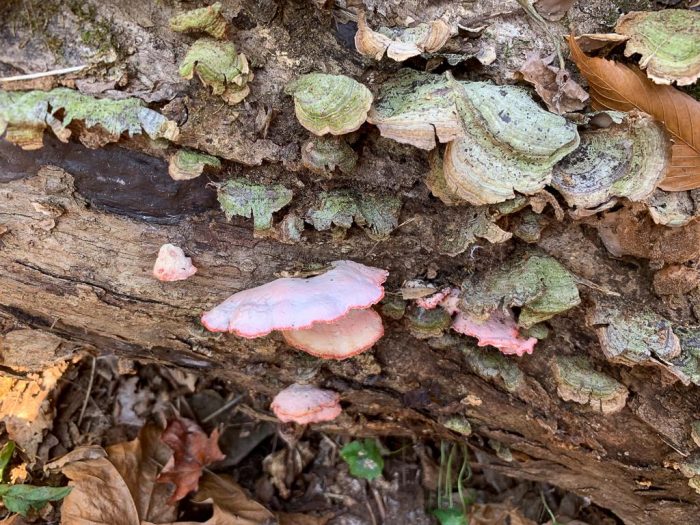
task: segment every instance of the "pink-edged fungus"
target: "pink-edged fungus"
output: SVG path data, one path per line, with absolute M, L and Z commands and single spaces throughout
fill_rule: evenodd
M 384 295 L 383 284 L 389 273 L 385 270 L 371 267 L 347 260 L 331 262 L 332 269 L 322 274 L 309 278 L 282 278 L 254 288 L 236 293 L 219 305 L 202 315 L 201 322 L 211 332 L 232 332 L 241 337 L 252 338 L 264 336 L 275 330 L 297 330 L 311 327 L 314 323 L 328 323 L 339 319 L 352 310 L 366 308 L 380 301 Z
M 275 415 L 283 422 L 293 422 L 299 424 L 306 424 L 334 420 L 342 411 L 339 403 L 340 397 L 338 393 L 328 390 L 321 389 L 311 385 L 301 385 L 295 383 L 279 392 L 272 401 L 271 408 Z
M 341 360 L 357 355 L 371 348 L 384 334 L 382 319 L 375 311 L 371 309 L 353 310 L 341 318 L 329 323 L 318 323 L 306 329 L 282 331 L 283 335 L 288 344 L 307 353 L 320 358 Z
M 500 309 L 492 312 L 487 319 L 481 320 L 470 316 L 461 311 L 454 320 L 451 328 L 459 333 L 478 338 L 478 346 L 493 346 L 497 348 L 504 354 L 521 356 L 526 353 L 531 354 L 537 341 L 533 336 L 527 339 L 521 338 L 516 322 L 509 310 L 508 314 Z
M 197 269 L 192 263 L 191 258 L 186 257 L 182 249 L 172 244 L 163 244 L 160 249 L 153 270 L 154 277 L 161 281 L 177 281 L 184 280 L 195 274 Z

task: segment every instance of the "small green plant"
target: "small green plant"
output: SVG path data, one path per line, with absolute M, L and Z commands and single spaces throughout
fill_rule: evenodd
M 465 494 L 463 483 L 471 478 L 471 469 L 469 463 L 469 456 L 466 444 L 448 444 L 444 440 L 441 444 L 440 457 L 440 468 L 438 474 L 437 501 L 437 508 L 431 512 L 439 521 L 441 525 L 467 525 L 467 510 L 474 500 L 471 494 Z M 461 507 L 455 507 L 453 500 L 453 466 L 461 455 L 461 463 L 456 478 L 456 486 Z
M 26 517 L 31 510 L 37 511 L 44 507 L 49 501 L 56 501 L 62 499 L 70 493 L 71 487 L 42 487 L 30 485 L 14 485 L 2 482 L 4 478 L 5 470 L 12 458 L 15 448 L 15 443 L 9 440 L 0 451 L 0 499 L 5 507 L 10 511 L 18 513 L 23 516 Z
M 365 439 L 350 442 L 341 449 L 340 455 L 344 461 L 348 464 L 350 472 L 353 476 L 368 480 L 372 480 L 378 477 L 382 474 L 384 463 L 381 452 L 376 440 L 372 439 Z

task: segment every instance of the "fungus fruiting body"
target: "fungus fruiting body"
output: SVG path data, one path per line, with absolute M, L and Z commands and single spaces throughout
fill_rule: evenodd
M 210 6 L 187 11 L 173 17 L 169 21 L 169 25 L 172 30 L 178 32 L 205 32 L 216 38 L 222 38 L 226 31 L 226 21 L 220 13 L 222 6 L 220 2 L 216 2 Z
M 299 424 L 307 424 L 334 420 L 342 411 L 339 401 L 340 397 L 338 393 L 328 390 L 321 389 L 311 385 L 292 384 L 277 394 L 273 400 L 271 408 L 276 416 L 283 422 L 293 422 Z
M 525 354 L 531 354 L 537 341 L 535 337 L 524 338 L 520 336 L 518 327 L 509 310 L 508 313 L 498 310 L 491 313 L 487 319 L 481 320 L 462 312 L 458 314 L 452 325 L 452 329 L 460 333 L 478 338 L 478 346 L 493 346 L 497 348 L 504 354 L 521 356 Z
M 297 330 L 311 327 L 314 323 L 335 321 L 354 309 L 364 309 L 380 301 L 384 295 L 383 284 L 388 275 L 388 271 L 345 260 L 331 262 L 332 268 L 323 274 L 306 279 L 300 278 L 281 278 L 258 287 L 236 293 L 221 304 L 202 315 L 202 322 L 207 329 L 216 332 L 232 332 L 242 337 L 254 338 L 266 335 L 275 330 Z
M 163 244 L 160 249 L 153 270 L 154 277 L 161 281 L 177 281 L 184 280 L 195 274 L 197 269 L 192 263 L 191 258 L 186 257 L 182 249 L 171 244 Z
M 342 360 L 358 354 L 372 347 L 385 334 L 381 318 L 373 309 L 369 308 L 358 310 L 350 310 L 347 314 L 335 321 L 326 323 L 317 323 L 308 328 L 295 330 L 286 330 L 281 333 L 289 345 L 320 358 Z

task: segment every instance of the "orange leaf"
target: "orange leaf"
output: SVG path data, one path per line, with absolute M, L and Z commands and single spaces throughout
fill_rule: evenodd
M 700 102 L 671 86 L 654 84 L 639 69 L 598 57 L 589 57 L 583 52 L 571 34 L 568 38 L 572 58 L 588 81 L 593 108 L 626 111 L 636 109 L 648 113 L 664 124 L 676 143 L 673 149 L 670 169 L 665 180 L 661 183 L 661 188 L 672 191 L 700 188 Z
M 209 438 L 195 422 L 185 418 L 177 417 L 169 422 L 168 426 L 161 436 L 161 440 L 173 450 L 173 455 L 163 469 L 158 477 L 156 482 L 173 482 L 177 488 L 169 501 L 173 503 L 183 498 L 190 492 L 196 490 L 204 467 L 216 461 L 223 460 L 225 456 L 218 447 L 218 431 L 214 430 Z

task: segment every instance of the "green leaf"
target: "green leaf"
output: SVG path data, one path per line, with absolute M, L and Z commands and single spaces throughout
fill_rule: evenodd
M 468 525 L 467 519 L 465 515 L 462 510 L 455 508 L 448 509 L 433 509 L 432 514 L 437 518 L 441 525 Z
M 379 477 L 382 473 L 384 462 L 376 440 L 366 439 L 361 441 L 352 441 L 341 449 L 340 454 L 344 461 L 348 464 L 350 472 L 353 476 L 369 480 Z
M 10 440 L 3 447 L 0 451 L 0 483 L 4 477 L 5 470 L 11 459 L 13 455 L 15 448 L 15 443 Z
M 38 511 L 50 501 L 56 501 L 62 499 L 70 493 L 71 487 L 43 487 L 28 485 L 16 485 L 0 484 L 0 496 L 4 505 L 9 511 L 18 513 L 23 516 L 27 516 L 30 510 Z

